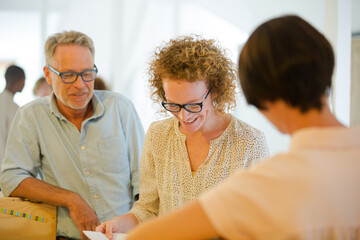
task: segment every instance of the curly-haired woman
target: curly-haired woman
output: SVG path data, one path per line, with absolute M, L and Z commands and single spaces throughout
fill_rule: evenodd
M 207 40 L 200 37 L 191 35 L 176 38 L 157 48 L 149 68 L 150 79 L 149 81 L 153 100 L 163 106 L 163 112 L 170 112 L 174 117 L 152 123 L 148 131 L 145 139 L 141 161 L 140 174 L 140 198 L 129 213 L 115 218 L 100 225 L 96 230 L 106 233 L 111 238 L 113 232 L 126 232 L 138 224 L 152 217 L 170 212 L 194 200 L 203 192 L 213 187 L 225 179 L 237 169 L 249 167 L 269 154 L 263 133 L 228 113 L 235 106 L 236 72 L 234 65 L 227 57 L 225 51 L 213 40 Z

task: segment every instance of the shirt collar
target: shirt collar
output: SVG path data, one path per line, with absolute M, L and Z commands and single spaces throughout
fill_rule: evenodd
M 96 91 L 94 91 L 91 103 L 93 104 L 93 107 L 94 111 L 92 116 L 91 119 L 94 119 L 100 117 L 104 114 L 105 110 L 105 106 L 104 105 L 101 101 L 99 97 L 97 95 Z

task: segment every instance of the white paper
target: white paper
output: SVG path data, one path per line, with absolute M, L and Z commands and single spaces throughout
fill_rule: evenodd
M 83 231 L 86 236 L 90 239 L 93 240 L 108 240 L 108 239 L 105 234 L 101 233 L 102 232 L 87 231 Z M 120 233 L 113 233 L 113 240 L 125 240 L 126 238 L 126 234 Z

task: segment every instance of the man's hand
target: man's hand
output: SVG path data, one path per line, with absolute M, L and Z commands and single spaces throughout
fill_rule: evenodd
M 79 196 L 78 196 L 75 201 L 73 201 L 71 205 L 67 208 L 69 208 L 70 216 L 73 221 L 78 228 L 80 232 L 82 240 L 86 240 L 88 238 L 84 235 L 83 230 L 91 231 L 95 231 L 96 226 L 100 224 L 97 217 L 93 209 Z
M 126 233 L 136 226 L 138 223 L 137 219 L 133 214 L 129 213 L 128 213 L 121 216 L 114 217 L 114 218 L 110 220 L 103 223 L 97 227 L 96 226 L 96 231 L 104 233 L 107 237 L 109 240 L 113 239 L 113 233 Z

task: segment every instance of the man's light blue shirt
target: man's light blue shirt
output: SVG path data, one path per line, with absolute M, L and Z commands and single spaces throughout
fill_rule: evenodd
M 95 91 L 91 103 L 94 110 L 93 115 L 82 123 L 81 132 L 59 112 L 54 95 L 44 98 L 37 99 L 19 109 L 15 117 L 14 122 L 10 131 L 0 176 L 0 185 L 5 196 L 9 196 L 25 178 L 36 177 L 39 172 L 45 182 L 77 193 L 95 210 L 100 222 L 105 221 L 129 211 L 133 204 L 135 195 L 139 194 L 139 164 L 144 137 L 144 131 L 140 120 L 132 103 L 121 94 L 108 91 Z M 58 207 L 57 235 L 75 238 L 80 238 L 79 231 L 71 219 L 67 208 Z

